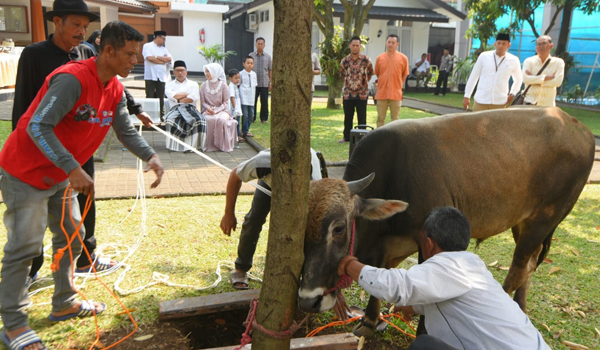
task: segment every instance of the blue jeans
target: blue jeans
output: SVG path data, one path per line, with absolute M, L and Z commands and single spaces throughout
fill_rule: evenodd
M 4 256 L 2 260 L 0 287 L 0 311 L 4 325 L 9 331 L 22 327 L 28 326 L 28 314 L 24 309 L 29 303 L 27 292 L 26 281 L 31 265 L 32 259 L 40 255 L 42 251 L 44 234 L 47 226 L 53 234 L 52 245 L 54 253 L 66 246 L 67 240 L 60 227 L 61 223 L 62 203 L 64 192 L 69 183 L 68 179 L 57 184 L 46 190 L 36 188 L 23 182 L 3 170 L 0 173 L 0 188 L 6 207 L 4 215 L 4 222 L 7 232 L 7 241 L 4 248 Z M 62 311 L 72 306 L 75 301 L 77 295 L 70 282 L 69 278 L 72 267 L 72 261 L 67 250 L 59 262 L 59 270 L 53 274 L 55 289 L 52 301 L 52 312 Z M 69 216 L 69 198 L 66 199 L 66 209 L 64 225 L 67 232 L 72 235 L 81 218 L 77 197 L 77 192 L 73 191 L 70 198 L 71 204 L 70 211 L 76 226 L 71 223 Z M 79 239 L 75 238 L 72 243 L 73 260 L 77 259 L 81 252 L 82 246 Z M 79 234 L 84 237 L 85 233 L 82 225 Z
M 250 105 L 243 105 L 242 103 L 242 111 L 243 115 L 242 120 L 242 135 L 246 135 L 249 131 L 251 118 L 253 118 L 254 114 L 254 106 Z

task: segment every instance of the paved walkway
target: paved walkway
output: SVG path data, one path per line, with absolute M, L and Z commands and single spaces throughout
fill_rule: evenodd
M 157 131 L 151 130 L 142 132 L 143 136 L 158 153 L 166 170 L 161 184 L 157 189 L 151 190 L 149 185 L 156 179 L 153 173 L 144 173 L 144 179 L 147 196 L 173 196 L 207 194 L 224 194 L 229 173 L 194 153 L 168 152 L 165 147 L 165 136 Z M 111 131 L 97 153 L 96 170 L 96 192 L 97 198 L 127 198 L 136 196 L 138 181 L 138 175 L 136 157 L 122 148 L 122 146 Z M 254 142 L 239 144 L 240 148 L 230 153 L 218 152 L 207 152 L 206 155 L 227 167 L 232 168 L 255 155 L 261 146 Z M 447 114 L 461 112 L 459 108 L 448 107 L 406 97 L 402 106 L 418 109 L 437 114 Z M 144 80 L 128 80 L 123 83 L 130 91 L 134 97 L 144 97 Z M 0 102 L 0 120 L 11 120 L 12 100 Z M 590 179 L 591 183 L 600 183 L 600 162 L 596 160 Z M 345 169 L 341 167 L 329 167 L 329 176 L 335 178 L 341 178 Z M 253 193 L 254 187 L 245 183 L 241 189 L 242 193 Z M 597 150 L 596 157 L 600 160 L 600 140 L 597 139 Z M 190 79 L 200 82 L 204 79 L 196 76 Z M 315 102 L 323 98 L 316 97 Z

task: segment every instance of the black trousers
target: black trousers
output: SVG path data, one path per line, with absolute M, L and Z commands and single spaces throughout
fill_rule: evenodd
M 441 85 L 443 82 L 442 94 L 444 95 L 446 94 L 449 72 L 445 70 L 441 70 L 438 77 L 434 94 L 437 95 L 439 94 Z
M 268 103 L 269 91 L 268 87 L 256 87 L 255 101 L 254 108 L 254 114 L 252 122 L 256 121 L 257 109 L 257 102 L 260 96 L 261 107 L 260 114 L 260 121 L 268 121 L 269 112 L 268 111 Z
M 160 107 L 160 116 L 162 120 L 164 113 L 164 108 L 165 86 L 165 82 L 148 80 L 145 80 L 145 86 L 146 98 L 158 98 Z
M 444 342 L 437 338 L 427 334 L 423 334 L 418 336 L 410 345 L 407 350 L 458 350 L 458 349 Z
M 353 120 L 355 109 L 357 115 L 358 121 L 358 125 L 366 125 L 367 100 L 352 99 L 348 100 L 343 99 L 344 121 L 344 127 L 343 136 L 346 141 L 350 141 L 350 132 L 353 126 Z
M 266 222 L 266 218 L 270 211 L 271 203 L 271 197 L 256 188 L 250 210 L 245 217 L 243 222 L 238 245 L 238 256 L 235 262 L 236 269 L 244 271 L 250 270 L 253 264 L 253 256 L 255 252 L 257 243 L 264 223 Z M 267 189 L 271 189 L 263 180 L 259 180 L 258 184 Z
M 94 237 L 95 231 L 96 211 L 95 204 L 95 200 L 92 200 L 90 208 L 83 222 L 83 224 L 85 231 L 85 236 L 83 240 L 84 245 L 90 253 L 92 260 L 95 258 L 94 252 L 97 246 L 95 235 Z M 31 269 L 29 276 L 33 278 L 42 267 L 44 260 L 43 252 L 41 255 L 33 259 Z M 95 171 L 93 157 L 91 157 L 87 162 L 82 165 L 82 168 L 93 180 Z M 85 267 L 91 265 L 92 261 L 90 261 L 83 250 L 76 263 L 77 268 Z M 87 195 L 79 194 L 78 199 L 81 214 L 83 215 L 87 198 Z

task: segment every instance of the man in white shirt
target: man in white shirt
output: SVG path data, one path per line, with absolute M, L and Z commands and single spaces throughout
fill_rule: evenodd
M 551 57 L 550 51 L 553 47 L 552 39 L 547 35 L 542 35 L 536 41 L 536 49 L 537 55 L 526 59 L 523 65 L 523 80 L 526 86 L 529 86 L 524 102 L 527 104 L 542 106 L 555 106 L 556 95 L 557 87 L 561 86 L 564 76 L 564 62 L 560 57 Z M 538 71 L 549 61 L 547 65 L 542 72 L 538 76 Z
M 470 98 L 477 84 L 477 92 L 475 93 L 473 111 L 478 111 L 504 108 L 510 105 L 515 95 L 520 91 L 523 80 L 518 57 L 507 52 L 511 45 L 509 34 L 499 33 L 496 38 L 495 50 L 481 53 L 470 75 L 466 85 L 463 102 L 463 106 L 467 111 L 470 106 Z M 512 88 L 509 93 L 509 80 L 511 76 L 513 80 Z
M 154 41 L 144 44 L 142 54 L 144 58 L 144 73 L 146 98 L 158 98 L 160 106 L 160 116 L 162 121 L 164 113 L 164 106 L 165 82 L 170 80 L 170 72 L 168 67 L 172 60 L 172 56 L 165 47 L 166 35 L 166 31 L 154 31 Z
M 427 59 L 427 54 L 423 53 L 421 57 L 421 60 L 416 63 L 416 76 L 417 84 L 416 86 L 418 90 L 420 83 L 420 82 L 425 76 L 425 81 L 423 87 L 427 88 L 427 86 L 432 76 L 431 72 L 430 71 L 430 64 Z
M 419 245 L 425 262 L 408 269 L 391 269 L 377 268 L 361 264 L 354 256 L 346 256 L 339 262 L 338 275 L 348 275 L 370 294 L 376 297 L 397 304 L 405 315 L 415 312 L 425 316 L 425 326 L 429 336 L 418 336 L 408 350 L 425 349 L 458 349 L 473 350 L 477 349 L 546 350 L 550 349 L 539 332 L 533 325 L 528 317 L 503 289 L 488 270 L 484 262 L 475 254 L 465 251 L 470 242 L 470 225 L 466 217 L 457 209 L 450 207 L 440 207 L 431 211 L 425 222 L 419 238 Z
M 206 120 L 197 109 L 197 103 L 200 98 L 199 86 L 198 83 L 187 79 L 187 69 L 184 61 L 179 60 L 174 62 L 174 72 L 176 79 L 166 84 L 165 93 L 170 105 L 170 110 L 166 116 L 165 121 L 167 132 L 194 148 L 200 150 L 205 149 L 206 131 Z M 185 147 L 169 138 L 166 138 L 166 148 L 172 151 L 187 151 Z

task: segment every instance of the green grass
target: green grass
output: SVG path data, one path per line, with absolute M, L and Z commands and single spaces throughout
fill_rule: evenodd
M 336 142 L 343 137 L 343 129 L 344 115 L 342 110 L 328 110 L 325 103 L 321 103 L 313 102 L 311 125 L 311 147 L 316 150 L 323 153 L 327 161 L 335 162 L 348 160 L 349 143 L 340 144 Z M 270 147 L 270 123 L 266 124 L 256 122 L 250 126 L 250 131 L 255 135 L 254 139 L 264 147 Z M 435 116 L 434 114 L 403 107 L 401 110 L 401 119 L 417 119 Z M 367 124 L 376 127 L 377 115 L 376 106 L 368 106 L 367 111 Z M 389 123 L 389 114 L 386 120 Z
M 552 349 L 567 349 L 559 342 L 566 340 L 595 348 L 600 347 L 600 339 L 594 336 L 594 327 L 600 328 L 600 244 L 598 235 L 600 203 L 600 185 L 587 185 L 573 211 L 556 231 L 552 248 L 548 257 L 554 262 L 542 264 L 534 274 L 528 299 L 529 315 Z M 215 269 L 219 260 L 234 262 L 240 227 L 231 237 L 224 236 L 218 227 L 225 203 L 224 196 L 190 197 L 149 199 L 145 235 L 137 252 L 127 263 L 132 266 L 121 287 L 131 289 L 151 282 L 153 271 L 168 275 L 171 282 L 201 287 L 210 285 L 216 278 Z M 119 225 L 133 207 L 134 200 L 97 201 L 98 212 L 97 237 L 105 252 L 123 260 L 125 247 L 131 246 L 140 234 L 141 214 L 139 203 L 126 221 Z M 46 320 L 51 306 L 42 304 L 50 301 L 52 288 L 32 297 L 33 306 L 29 308 L 31 325 L 52 349 L 87 348 L 95 335 L 93 319 L 80 319 L 52 324 Z M 136 336 L 146 335 L 158 321 L 158 303 L 165 300 L 234 291 L 227 281 L 229 272 L 225 269 L 222 282 L 214 289 L 201 292 L 186 288 L 157 285 L 121 298 L 126 307 L 138 310 L 132 313 L 142 328 Z M 496 279 L 501 283 L 508 272 L 497 267 L 509 266 L 514 248 L 511 234 L 506 232 L 484 241 L 477 252 L 487 264 L 498 260 L 498 265 L 489 268 Z M 122 310 L 114 299 L 94 280 L 88 280 L 83 290 L 87 297 L 109 303 L 107 312 L 99 317 L 99 325 L 102 333 L 122 329 L 132 329 L 130 321 L 124 316 L 116 315 Z M 266 233 L 269 229 L 267 220 L 255 257 L 254 273 L 262 275 L 265 267 Z M 404 346 L 406 339 L 391 327 L 383 333 L 376 335 L 377 339 L 392 345 L 388 349 Z M 367 306 L 360 299 L 360 289 L 355 284 L 345 292 L 350 305 Z M 241 196 L 238 201 L 237 216 L 240 224 L 251 202 L 251 196 Z M 332 321 L 332 312 L 315 316 L 316 324 L 325 324 Z M 43 277 L 49 277 L 50 257 L 41 271 Z M 103 278 L 111 288 L 118 275 L 114 274 Z M 6 234 L 3 224 L 0 228 L 0 245 L 5 244 Z M 335 328 L 339 331 L 350 331 L 352 326 Z M 260 283 L 251 281 L 251 288 L 260 288 Z M 560 271 L 548 274 L 552 267 L 559 267 Z M 0 204 L 0 215 L 5 211 L 5 204 Z M 403 262 L 402 267 L 410 267 L 409 262 Z M 194 208 L 193 212 L 200 215 L 190 215 L 190 208 Z M 51 242 L 48 233 L 44 242 Z M 52 285 L 49 280 L 41 285 Z M 542 324 L 546 324 L 550 331 L 546 330 Z M 556 331 L 560 335 L 554 339 Z M 390 305 L 384 305 L 386 311 Z
M 1 149 L 9 135 L 12 131 L 12 122 L 10 121 L 0 121 L 0 149 Z

